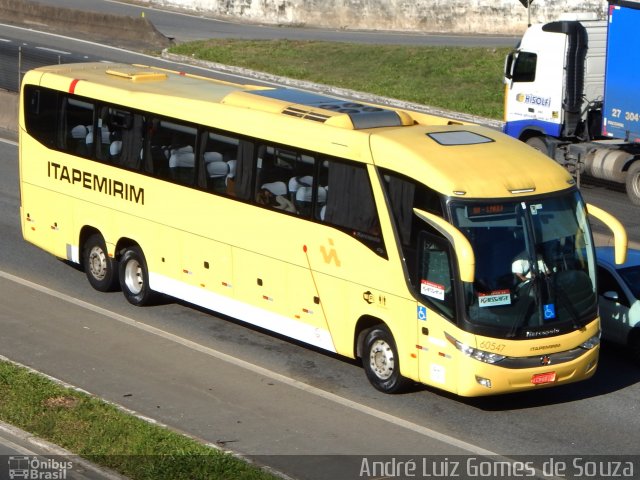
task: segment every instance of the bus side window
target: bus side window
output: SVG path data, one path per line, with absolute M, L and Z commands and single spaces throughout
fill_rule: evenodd
M 314 191 L 314 174 L 315 158 L 311 155 L 286 148 L 266 145 L 260 145 L 258 149 L 258 153 L 256 161 L 256 173 L 255 202 L 261 205 L 306 217 L 311 216 L 313 202 L 325 197 Z
M 203 175 L 202 181 L 208 191 L 224 195 L 235 196 L 235 179 L 237 168 L 240 140 L 215 132 L 205 132 L 201 139 L 201 171 Z
M 326 195 L 326 204 L 316 204 L 316 215 L 322 221 L 340 228 L 348 232 L 381 256 L 386 257 L 386 253 L 380 227 L 378 214 L 368 173 L 364 165 L 352 164 L 339 161 L 327 160 L 322 162 L 319 177 L 320 181 L 326 178 L 327 183 L 324 187 Z
M 403 253 L 405 263 L 413 288 L 420 288 L 420 283 L 416 272 L 417 258 L 418 235 L 424 228 L 426 224 L 413 213 L 413 207 L 430 212 L 442 217 L 444 213 L 442 202 L 439 194 L 426 186 L 412 179 L 389 170 L 381 170 L 383 182 L 396 226 L 396 230 L 400 238 L 400 243 Z
M 173 121 L 154 119 L 147 131 L 149 138 L 149 147 L 154 174 L 160 178 L 184 185 L 194 185 L 196 168 L 196 144 L 197 128 Z
M 91 156 L 91 145 L 93 142 L 94 106 L 92 103 L 70 96 L 68 96 L 62 99 L 62 110 L 61 108 L 62 121 L 60 124 L 62 128 L 59 132 L 59 146 L 62 150 L 74 155 L 86 157 Z
M 129 169 L 138 171 L 142 169 L 143 151 L 143 133 L 144 117 L 140 114 L 136 114 L 118 108 L 108 107 L 103 107 L 97 126 L 94 150 L 98 159 L 110 163 Z
M 33 137 L 39 142 L 44 145 L 51 148 L 60 148 L 57 141 L 58 119 L 57 113 L 58 108 L 59 95 L 57 91 L 26 85 L 24 99 L 25 104 L 23 110 L 24 111 L 27 133 Z

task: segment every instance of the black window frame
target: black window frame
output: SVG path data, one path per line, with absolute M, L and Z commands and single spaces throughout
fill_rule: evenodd
M 359 179 L 356 186 L 366 199 L 374 232 L 361 227 L 351 211 L 341 218 L 338 214 L 334 220 L 321 218 L 321 206 L 327 206 L 330 193 L 326 194 L 326 201 L 319 201 L 319 188 L 312 187 L 311 207 L 308 213 L 302 214 L 280 211 L 306 220 L 324 224 L 348 234 L 362 243 L 382 258 L 388 259 L 381 227 L 380 217 L 367 164 L 256 138 L 147 111 L 143 111 L 123 105 L 104 101 L 36 85 L 26 85 L 24 100 L 25 122 L 28 134 L 48 148 L 114 167 L 172 183 L 258 206 L 254 194 L 258 180 L 257 175 L 257 162 L 260 146 L 269 145 L 298 159 L 305 157 L 313 158 L 312 173 L 314 187 L 329 178 L 321 168 L 334 163 L 347 172 L 351 168 Z M 194 171 L 191 181 L 180 181 L 165 174 L 154 163 L 151 140 L 153 127 L 165 122 L 179 125 L 196 133 L 193 139 Z M 238 141 L 237 162 L 234 191 L 217 192 L 208 188 L 205 170 L 205 136 L 212 133 Z M 81 154 L 70 150 L 68 144 L 60 140 L 60 135 L 69 133 L 62 126 L 67 121 L 60 103 L 70 100 L 87 103 L 93 107 L 91 123 L 90 147 Z M 102 140 L 103 114 L 111 110 L 114 126 L 120 129 L 140 129 L 140 140 L 129 153 L 139 155 L 138 161 L 118 162 L 99 151 Z M 346 192 L 343 198 L 348 200 L 346 210 L 354 209 L 362 202 L 362 198 L 355 200 Z M 350 219 L 355 223 L 349 224 L 344 218 Z M 89 140 L 85 135 L 84 143 Z M 139 154 L 137 145 L 141 145 Z

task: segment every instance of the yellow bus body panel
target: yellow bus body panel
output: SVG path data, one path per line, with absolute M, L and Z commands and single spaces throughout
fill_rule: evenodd
M 556 385 L 591 377 L 597 362 L 597 348 L 569 363 L 516 370 L 483 363 L 462 355 L 447 338 L 447 334 L 473 347 L 499 345 L 501 353 L 515 357 L 532 357 L 573 349 L 598 332 L 597 320 L 580 330 L 553 338 L 512 341 L 486 338 L 464 332 L 425 305 L 419 304 L 409 286 L 381 181 L 372 183 L 386 255 L 379 255 L 346 232 L 315 222 L 248 204 L 46 148 L 26 134 L 23 107 L 20 112 L 21 219 L 24 239 L 57 256 L 79 263 L 82 257 L 81 233 L 87 226 L 103 234 L 110 256 L 118 256 L 117 245 L 132 240 L 145 252 L 152 289 L 351 358 L 356 356 L 359 322 L 376 321 L 388 325 L 396 342 L 403 376 L 467 397 L 541 388 L 531 383 L 532 375 L 554 369 L 557 373 Z M 91 64 L 76 66 L 53 66 L 26 73 L 23 85 L 38 85 L 98 100 L 264 140 L 367 165 L 370 178 L 377 179 L 377 166 L 420 180 L 444 196 L 472 198 L 517 198 L 520 190 L 541 194 L 565 190 L 573 184 L 570 175 L 555 163 L 521 143 L 486 128 L 470 125 L 448 125 L 448 119 L 416 113 L 416 125 L 358 130 L 340 127 L 343 118 L 336 116 L 325 124 L 279 114 L 279 104 L 263 99 L 252 105 L 245 94 L 227 97 L 252 88 L 139 66 Z M 439 145 L 429 134 L 445 131 L 471 131 L 490 140 L 485 144 L 448 147 Z M 477 376 L 491 379 L 492 389 L 478 385 Z M 107 68 L 118 70 L 116 74 L 105 74 Z

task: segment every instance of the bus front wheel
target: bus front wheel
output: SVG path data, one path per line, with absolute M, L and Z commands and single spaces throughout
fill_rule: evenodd
M 146 260 L 142 251 L 139 247 L 134 246 L 126 249 L 121 258 L 119 264 L 119 278 L 122 290 L 127 301 L 136 306 L 143 306 L 152 303 L 155 296 L 149 285 L 149 278 Z
M 109 257 L 105 242 L 101 234 L 95 233 L 88 237 L 83 246 L 83 264 L 86 276 L 91 286 L 98 291 L 105 292 L 116 290 L 118 285 L 118 280 L 115 263 L 113 259 Z
M 375 388 L 385 393 L 396 393 L 402 391 L 407 385 L 407 379 L 400 374 L 400 368 L 397 350 L 393 337 L 389 330 L 384 326 L 376 326 L 369 331 L 364 339 L 362 359 L 364 369 L 368 379 Z

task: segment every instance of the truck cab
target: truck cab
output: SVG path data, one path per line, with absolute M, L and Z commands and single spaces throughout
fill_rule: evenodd
M 505 64 L 505 133 L 531 144 L 540 150 L 544 145 L 540 137 L 567 138 L 589 134 L 593 137 L 600 136 L 598 121 L 602 118 L 601 114 L 589 116 L 589 111 L 600 112 L 603 98 L 606 39 L 606 22 L 595 20 L 594 15 L 564 15 L 559 21 L 543 24 L 532 25 L 525 33 L 518 47 L 508 55 Z
M 640 19 L 640 3 L 632 7 L 615 5 L 616 1 L 611 1 L 608 21 L 600 20 L 592 13 L 565 14 L 557 21 L 529 26 L 518 45 L 505 59 L 504 76 L 505 89 L 504 132 L 546 154 L 568 169 L 577 179 L 579 185 L 581 174 L 609 182 L 626 184 L 627 195 L 633 204 L 640 205 L 640 98 L 634 85 L 638 62 L 630 60 L 630 55 L 640 60 L 640 48 L 633 46 Z

